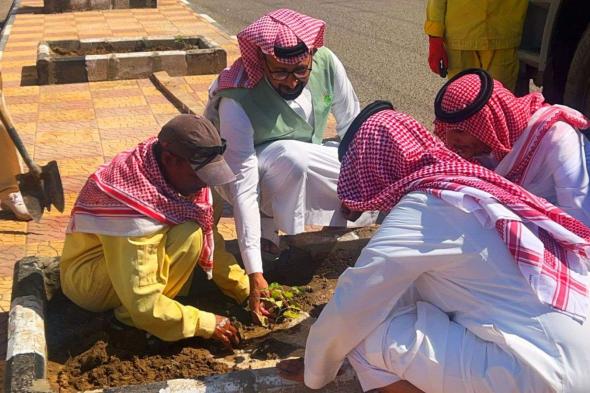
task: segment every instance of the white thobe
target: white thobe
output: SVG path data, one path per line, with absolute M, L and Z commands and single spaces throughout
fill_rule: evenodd
M 530 192 L 547 200 L 590 227 L 590 183 L 589 168 L 585 152 L 585 146 L 588 142 L 582 134 L 565 122 L 556 122 L 548 131 L 546 135 L 541 141 L 536 152 L 526 170 L 520 185 Z M 527 128 L 515 143 L 511 151 L 498 165 L 494 170 L 503 177 L 507 174 L 519 155 L 521 146 L 526 142 L 530 127 L 548 108 L 541 108 L 532 115 Z
M 590 392 L 590 322 L 580 323 L 540 302 L 519 270 L 511 255 L 494 228 L 484 228 L 473 214 L 466 213 L 433 196 L 415 191 L 407 195 L 395 206 L 359 257 L 354 267 L 346 270 L 339 279 L 334 295 L 310 330 L 305 352 L 305 384 L 312 388 L 320 388 L 332 380 L 347 355 L 357 373 L 364 390 L 375 389 L 405 379 L 426 393 L 445 392 L 536 392 Z
M 303 232 L 305 225 L 346 226 L 346 221 L 340 212 L 336 189 L 340 166 L 337 155 L 337 142 L 320 145 L 291 140 L 281 140 L 254 147 L 254 129 L 245 111 L 234 99 L 222 98 L 219 104 L 220 132 L 222 137 L 227 140 L 227 150 L 224 155 L 225 160 L 237 176 L 236 181 L 219 189 L 219 193 L 232 205 L 240 251 L 247 273 L 262 272 L 262 263 L 260 249 L 260 236 L 278 243 L 278 230 L 290 235 Z M 342 137 L 355 116 L 359 113 L 359 102 L 342 64 L 331 51 L 335 70 L 332 112 L 335 117 L 338 135 Z M 293 110 L 310 124 L 314 125 L 314 118 L 311 91 L 306 86 L 301 95 L 294 100 L 286 101 Z M 360 226 L 370 223 L 371 218 L 362 218 L 355 223 Z M 210 92 L 216 91 L 216 82 L 210 87 Z M 263 218 L 261 227 L 261 213 L 268 218 Z

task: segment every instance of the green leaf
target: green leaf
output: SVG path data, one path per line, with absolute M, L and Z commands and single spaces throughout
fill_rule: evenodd
M 281 315 L 286 318 L 294 319 L 298 317 L 299 317 L 300 313 L 295 311 L 287 310 Z
M 279 289 L 273 289 L 275 290 L 271 290 L 271 297 L 275 299 L 281 299 L 283 298 L 282 291 Z

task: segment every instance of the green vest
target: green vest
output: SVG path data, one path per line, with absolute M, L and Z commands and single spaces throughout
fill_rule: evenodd
M 311 91 L 314 119 L 313 127 L 299 116 L 274 89 L 264 77 L 253 89 L 237 88 L 220 90 L 218 96 L 231 98 L 241 105 L 248 117 L 254 130 L 254 146 L 276 140 L 287 139 L 321 144 L 332 104 L 334 85 L 334 67 L 331 52 L 324 48 L 319 48 L 313 57 L 313 64 L 311 74 L 307 85 Z

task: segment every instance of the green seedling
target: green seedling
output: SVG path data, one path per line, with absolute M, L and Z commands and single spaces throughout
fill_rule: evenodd
M 302 290 L 298 287 L 285 287 L 275 282 L 273 282 L 268 286 L 269 296 L 260 298 L 267 307 L 270 314 L 270 318 L 265 316 L 257 315 L 261 326 L 268 327 L 270 323 L 279 323 L 287 319 L 294 319 L 300 316 L 302 311 L 299 304 L 296 300 L 297 295 L 302 294 Z

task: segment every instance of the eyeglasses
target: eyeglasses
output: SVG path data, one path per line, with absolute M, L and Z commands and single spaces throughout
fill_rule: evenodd
M 309 68 L 299 68 L 292 71 L 272 71 L 269 66 L 265 58 L 265 64 L 272 79 L 276 81 L 284 81 L 288 79 L 289 75 L 293 75 L 295 79 L 301 82 L 305 80 L 310 74 L 312 70 L 311 63 Z
M 198 147 L 192 147 L 191 149 L 194 153 L 194 155 L 201 156 L 201 158 L 195 158 L 187 159 L 185 158 L 189 163 L 195 172 L 202 168 L 208 164 L 219 155 L 222 155 L 225 151 L 227 147 L 226 140 L 221 137 L 221 142 L 222 142 L 220 146 Z M 167 149 L 164 149 L 170 154 L 178 158 L 182 159 L 184 158 L 180 156 Z
M 201 158 L 193 158 L 188 161 L 196 172 L 197 171 L 205 166 L 210 163 L 213 159 L 219 155 L 223 155 L 227 147 L 226 140 L 222 138 L 221 141 L 222 142 L 220 146 L 199 147 L 195 147 L 192 149 L 195 153 L 195 155 L 204 156 Z

